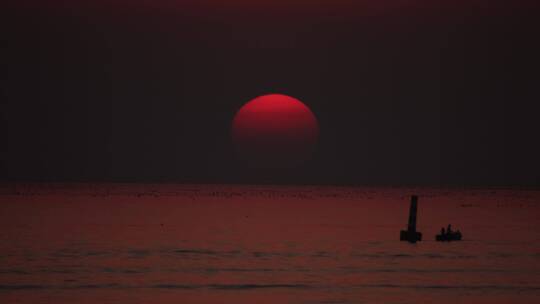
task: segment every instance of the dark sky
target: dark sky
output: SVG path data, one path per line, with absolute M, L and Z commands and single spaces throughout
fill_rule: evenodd
M 0 179 L 6 181 L 94 181 L 303 183 L 391 185 L 511 185 L 540 186 L 539 104 L 540 100 L 540 9 L 534 1 L 332 1 L 162 0 L 104 1 L 6 1 L 0 9 L 1 58 L 0 142 Z M 234 155 L 230 138 L 230 125 L 236 111 L 248 100 L 268 92 L 292 95 L 307 104 L 319 119 L 321 132 L 316 154 L 310 162 L 296 169 L 258 172 L 246 170 Z

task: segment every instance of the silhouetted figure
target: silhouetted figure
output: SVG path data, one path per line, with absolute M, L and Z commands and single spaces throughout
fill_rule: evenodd
M 400 230 L 400 240 L 409 242 L 414 243 L 418 241 L 421 241 L 422 237 L 421 233 L 416 231 L 416 227 L 417 207 L 418 198 L 415 194 L 411 198 L 411 202 L 407 230 Z
M 441 228 L 441 233 L 438 235 L 436 235 L 436 241 L 457 241 L 462 239 L 462 235 L 460 231 L 458 229 L 456 232 L 452 231 L 452 228 L 450 223 L 447 227 L 446 231 L 445 232 L 444 228 L 445 227 Z

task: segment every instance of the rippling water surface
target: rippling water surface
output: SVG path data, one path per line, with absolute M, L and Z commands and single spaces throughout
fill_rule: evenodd
M 173 185 L 8 185 L 0 186 L 0 303 L 540 303 L 540 192 L 528 190 L 477 189 L 381 188 Z M 410 194 L 420 194 L 418 227 L 426 240 L 416 244 L 398 242 L 399 231 L 406 225 Z M 440 227 L 449 223 L 462 230 L 465 241 L 442 244 L 433 240 Z

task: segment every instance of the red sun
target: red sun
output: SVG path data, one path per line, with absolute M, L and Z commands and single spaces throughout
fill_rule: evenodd
M 232 128 L 232 136 L 239 157 L 252 166 L 264 168 L 281 167 L 289 167 L 301 164 L 310 158 L 315 147 L 319 131 L 317 119 L 309 108 L 299 100 L 285 95 L 277 94 L 271 94 L 258 97 L 248 102 L 239 110 L 234 118 Z

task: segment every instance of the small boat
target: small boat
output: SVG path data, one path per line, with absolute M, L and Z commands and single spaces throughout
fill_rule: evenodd
M 439 234 L 435 236 L 436 241 L 460 241 L 462 240 L 462 236 L 461 232 L 457 231 L 458 232 L 452 232 L 443 234 Z

